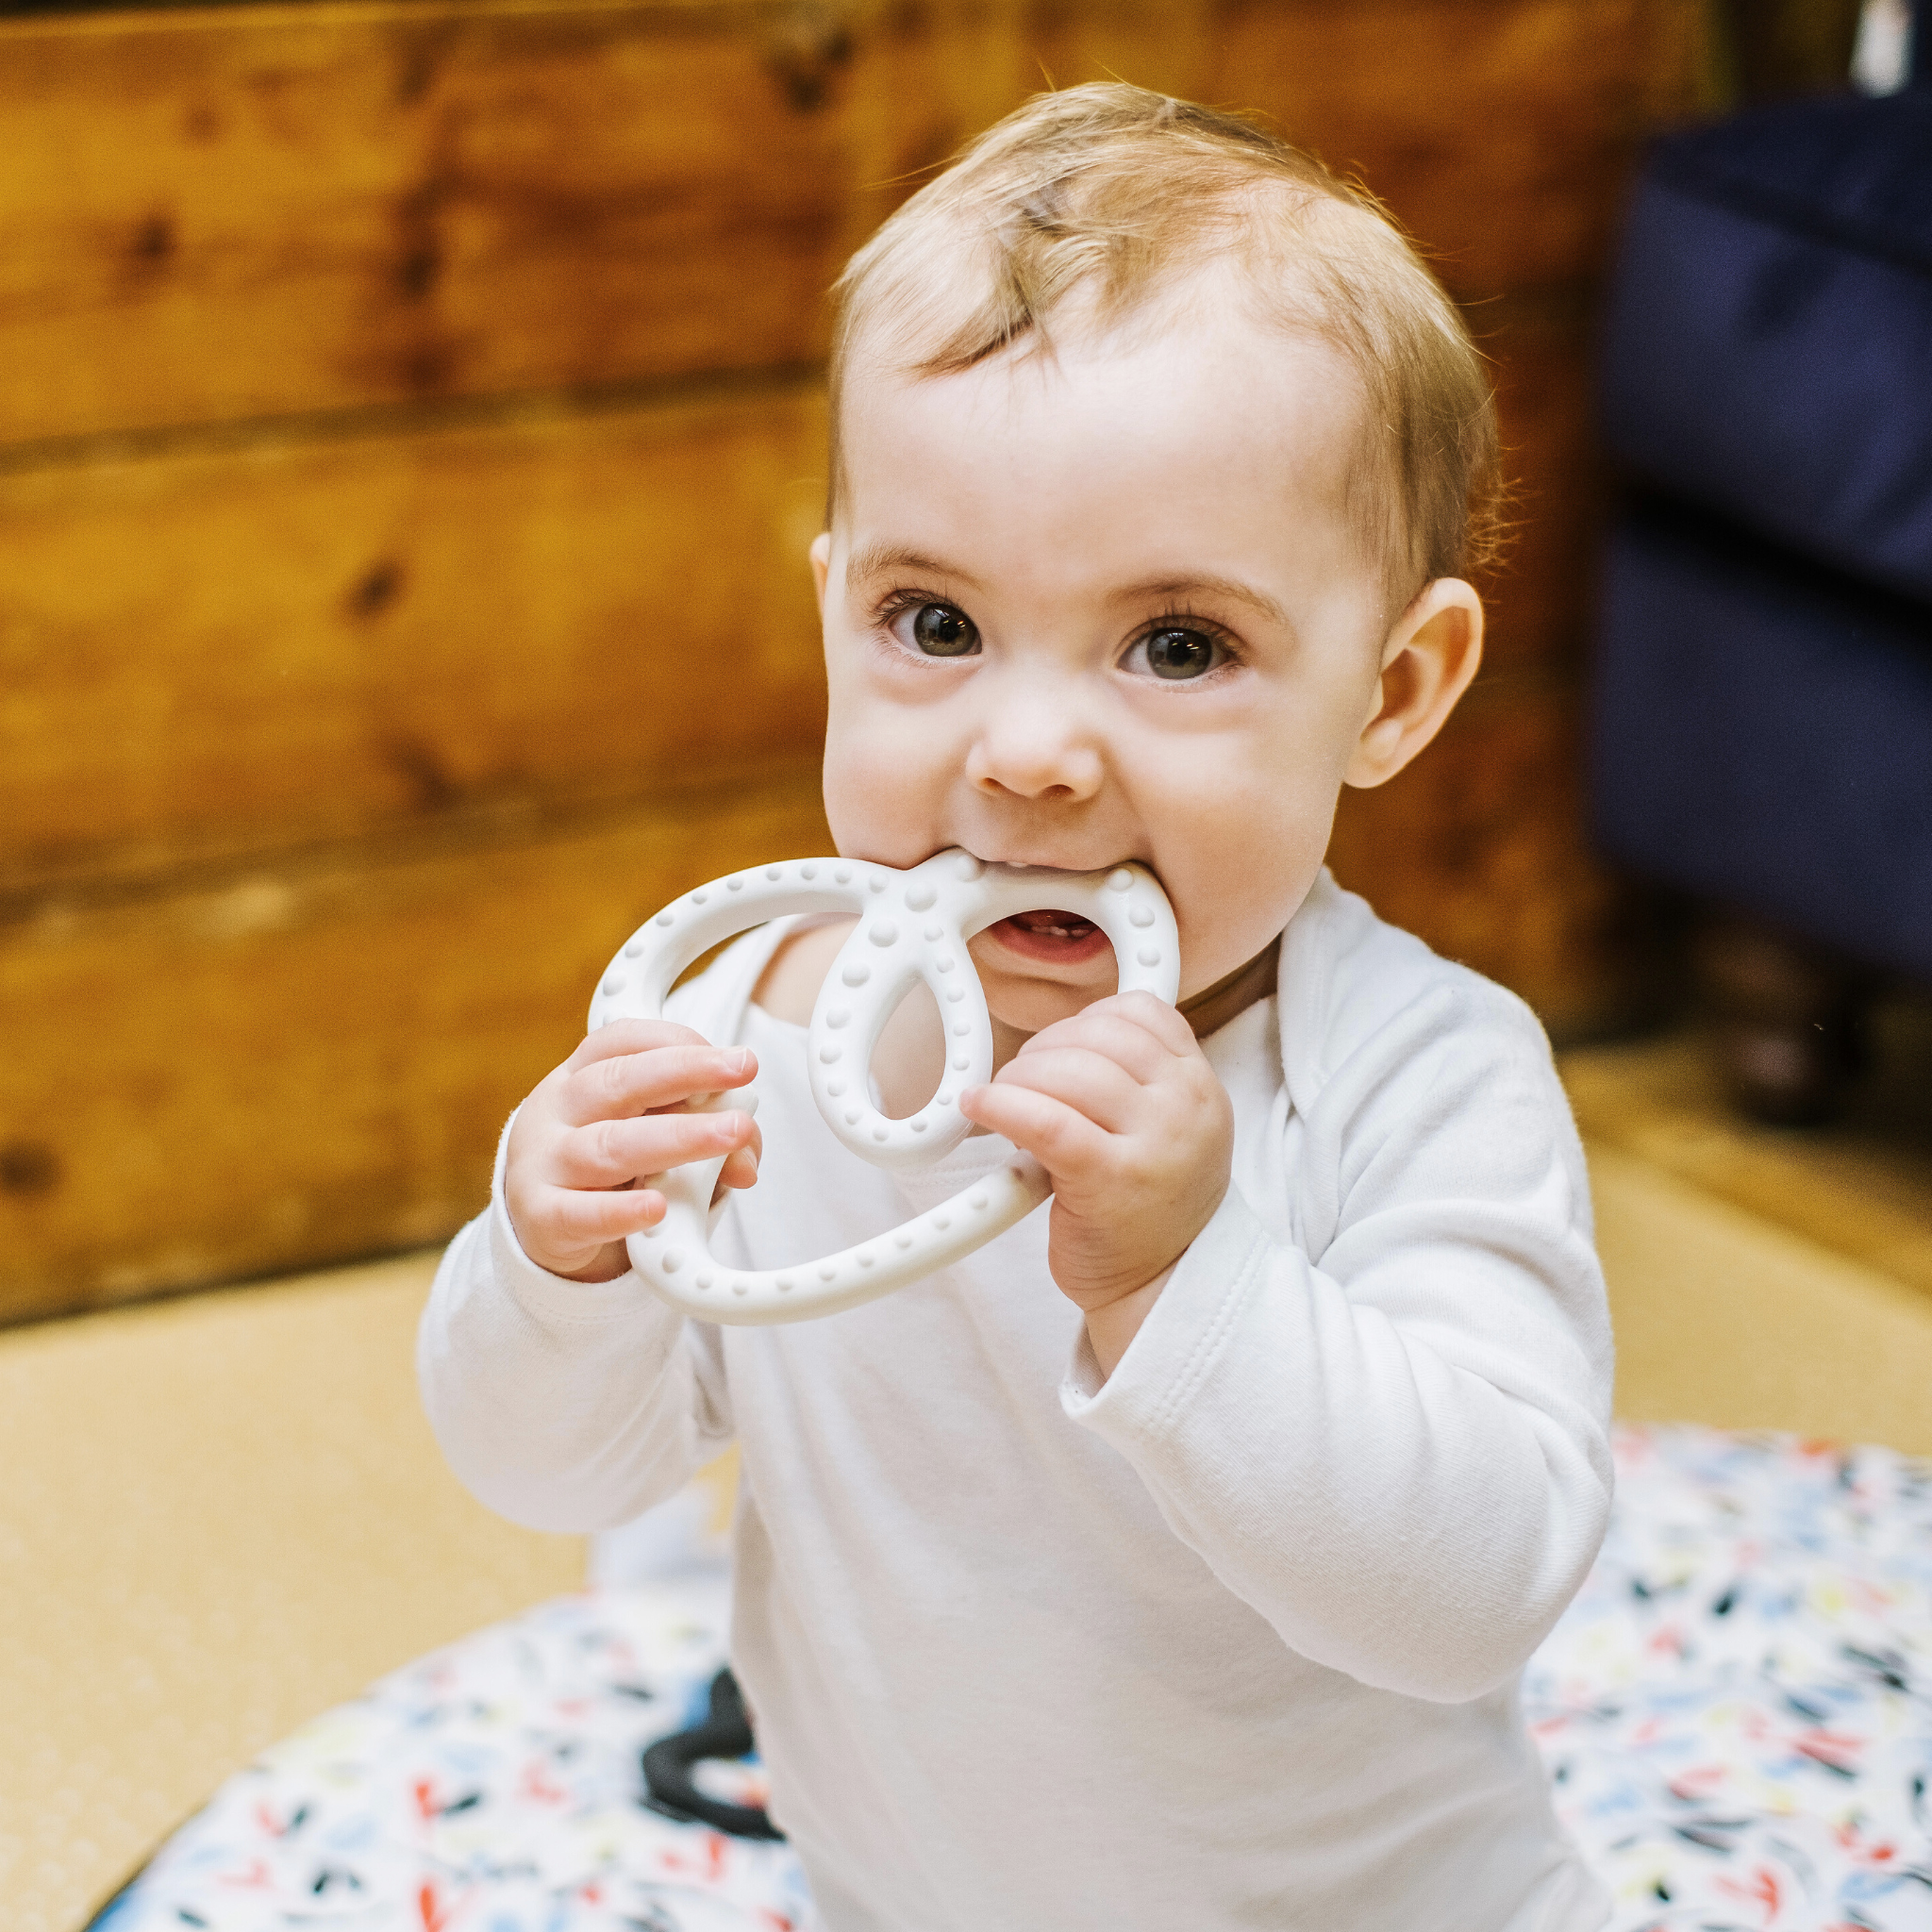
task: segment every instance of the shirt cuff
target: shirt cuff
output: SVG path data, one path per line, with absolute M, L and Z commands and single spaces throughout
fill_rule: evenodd
M 1064 1414 L 1118 1445 L 1164 1434 L 1184 1412 L 1192 1395 L 1205 1384 L 1237 1325 L 1240 1311 L 1262 1272 L 1261 1264 L 1271 1237 L 1231 1183 L 1219 1209 L 1174 1265 L 1165 1285 L 1110 1376 L 1103 1381 L 1083 1322 L 1077 1332 L 1067 1374 L 1059 1391 Z
M 1106 1381 L 1091 1345 L 1090 1333 L 1084 1318 L 1076 1327 L 1068 1373 L 1061 1386 L 1063 1407 L 1070 1402 L 1084 1403 L 1096 1397 Z M 1147 1285 L 1158 1289 L 1147 1319 L 1151 1319 L 1153 1307 L 1158 1307 L 1180 1263 L 1178 1258 Z
M 513 1111 L 500 1137 L 493 1171 L 487 1231 L 495 1278 L 506 1287 L 525 1313 L 545 1325 L 598 1324 L 636 1318 L 652 1307 L 661 1307 L 629 1270 L 613 1280 L 596 1283 L 578 1281 L 554 1274 L 532 1260 L 524 1250 L 507 1208 L 504 1181 L 508 1141 L 518 1114 Z

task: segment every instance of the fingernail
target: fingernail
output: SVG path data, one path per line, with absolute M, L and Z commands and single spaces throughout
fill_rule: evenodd
M 749 1072 L 752 1062 L 752 1055 L 749 1050 L 741 1048 L 723 1057 L 726 1071 L 735 1075 L 741 1075 Z

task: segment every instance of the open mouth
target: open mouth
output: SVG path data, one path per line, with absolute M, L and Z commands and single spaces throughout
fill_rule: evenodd
M 989 928 L 1005 945 L 1030 958 L 1065 964 L 1080 963 L 1111 948 L 1105 933 L 1090 920 L 1062 908 L 1043 908 L 1016 913 Z

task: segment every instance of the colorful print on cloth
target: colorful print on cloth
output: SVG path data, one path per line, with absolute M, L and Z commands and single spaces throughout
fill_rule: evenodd
M 1619 1500 L 1608 1541 L 1591 1579 L 1525 1674 L 1524 1706 L 1554 1778 L 1559 1815 L 1617 1898 L 1612 1932 L 1932 1932 L 1932 1469 L 1878 1449 L 1841 1450 L 1674 1426 L 1618 1432 Z M 308 1726 L 226 1784 L 97 1923 L 117 1932 L 803 1932 L 816 1924 L 801 1874 L 784 1844 L 742 1842 L 646 1809 L 639 1762 L 646 1742 L 697 1721 L 724 1646 L 726 1584 L 703 1576 L 562 1599 L 410 1666 Z M 719 1768 L 721 1796 L 756 1800 L 756 1768 Z
M 1610 1534 L 1585 1587 L 1524 1676 L 1524 1706 L 1556 1785 L 1558 1814 L 1616 1897 L 1615 1932 L 1932 1932 L 1932 1467 L 1877 1448 L 1850 1449 L 1674 1426 L 1617 1432 L 1618 1496 Z
M 209 1806 L 176 1835 L 96 1924 L 96 1932 L 265 1932 L 298 1926 L 313 1932 L 804 1932 L 817 1924 L 795 1859 L 783 1843 L 743 1841 L 659 1816 L 644 1807 L 640 1755 L 652 1740 L 699 1722 L 724 1653 L 729 1585 L 719 1576 L 560 1598 L 412 1664 L 306 1726 L 225 1784 Z M 714 1795 L 762 1803 L 755 1771 Z

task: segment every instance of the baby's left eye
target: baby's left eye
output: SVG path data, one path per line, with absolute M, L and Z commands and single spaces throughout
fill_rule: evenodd
M 1200 677 L 1227 660 L 1230 653 L 1217 640 L 1200 629 L 1168 625 L 1158 628 L 1133 642 L 1122 662 L 1123 667 L 1168 680 L 1187 680 Z

